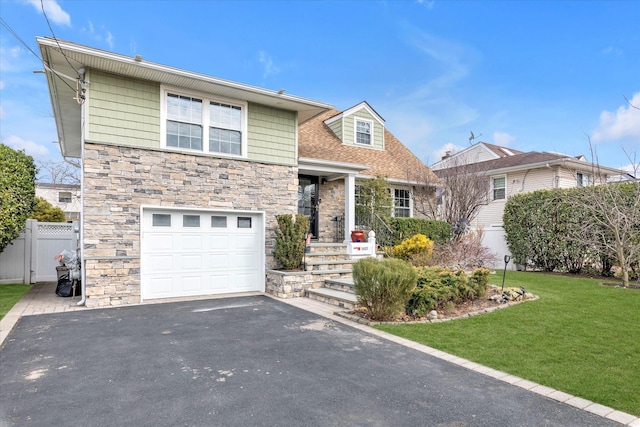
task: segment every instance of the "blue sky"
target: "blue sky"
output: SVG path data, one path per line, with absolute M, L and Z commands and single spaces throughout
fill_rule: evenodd
M 146 60 L 274 90 L 286 89 L 287 93 L 332 104 L 341 111 L 365 100 L 386 120 L 386 127 L 428 165 L 437 161 L 446 149 L 460 150 L 468 146 L 471 130 L 480 140 L 526 151 L 556 151 L 571 155 L 584 154 L 591 158 L 588 134 L 602 166 L 625 167 L 631 163 L 624 151 L 640 160 L 640 111 L 629 106 L 624 97 L 640 108 L 640 1 L 371 1 L 254 1 L 112 1 L 44 0 L 44 8 L 57 38 L 126 55 L 142 55 Z M 37 159 L 60 160 L 49 98 L 44 75 L 32 73 L 43 68 L 38 61 L 3 25 L 0 30 L 0 136 L 5 144 L 25 150 Z M 0 0 L 0 17 L 38 54 L 35 36 L 52 36 L 42 11 L 40 0 Z

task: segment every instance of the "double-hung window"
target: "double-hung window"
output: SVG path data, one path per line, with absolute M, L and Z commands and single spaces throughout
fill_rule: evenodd
M 202 150 L 203 129 L 202 124 L 202 109 L 203 100 L 191 97 L 168 93 L 166 100 L 166 114 L 167 118 L 166 127 L 166 146 L 181 148 L 196 150 Z
M 355 127 L 356 127 L 355 141 L 357 144 L 368 145 L 372 145 L 372 129 L 373 125 L 372 122 L 358 119 L 356 119 Z
M 206 153 L 218 153 L 236 156 L 246 156 L 246 104 L 239 102 L 232 102 L 215 99 L 209 99 L 203 96 L 197 96 L 166 88 L 163 92 L 164 99 L 163 120 L 164 141 L 166 147 L 198 151 Z
M 502 200 L 506 199 L 506 179 L 505 175 L 500 177 L 492 177 L 492 200 Z
M 394 189 L 394 217 L 411 217 L 411 194 L 410 190 L 404 189 Z

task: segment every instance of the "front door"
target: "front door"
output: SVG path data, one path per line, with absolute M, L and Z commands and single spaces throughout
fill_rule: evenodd
M 310 216 L 309 217 L 310 225 L 309 231 L 312 235 L 314 239 L 318 239 L 318 212 L 319 208 L 318 189 L 318 177 L 310 176 L 299 176 L 298 195 L 298 213 Z

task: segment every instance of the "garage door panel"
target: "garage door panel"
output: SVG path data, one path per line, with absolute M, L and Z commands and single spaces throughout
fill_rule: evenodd
M 141 239 L 141 291 L 143 299 L 220 294 L 225 293 L 264 290 L 264 242 L 262 214 L 236 214 L 228 212 L 159 209 L 145 208 L 142 215 L 143 219 Z M 156 224 L 152 223 L 155 214 Z M 237 220 L 240 215 L 243 221 Z
M 173 271 L 173 255 L 149 255 L 148 257 L 150 266 L 153 272 L 164 271 Z
M 209 239 L 209 248 L 215 250 L 227 250 L 230 245 L 230 240 L 229 236 L 225 235 L 210 235 L 208 241 Z
M 202 261 L 203 256 L 199 254 L 181 254 L 180 257 L 180 264 L 184 270 L 199 270 L 203 269 L 203 259 Z
M 170 233 L 146 233 L 143 237 L 147 242 L 148 253 L 168 251 L 172 249 L 174 243 L 173 240 L 173 235 Z
M 205 288 L 213 293 L 221 293 L 228 292 L 230 282 L 228 274 L 208 274 L 206 277 Z
M 191 294 L 202 289 L 202 274 L 196 275 L 183 275 L 180 279 L 181 285 L 181 289 L 184 293 Z
M 177 242 L 177 247 L 182 250 L 203 250 L 203 240 L 202 235 L 181 233 L 181 234 L 176 233 L 175 237 Z
M 256 267 L 255 263 L 256 253 L 237 253 L 233 258 L 232 266 L 235 268 L 244 268 L 242 269 L 250 268 L 252 269 Z
M 209 257 L 209 264 L 208 264 L 211 269 L 226 269 L 230 267 L 229 262 L 229 258 L 230 258 L 228 254 L 210 254 Z

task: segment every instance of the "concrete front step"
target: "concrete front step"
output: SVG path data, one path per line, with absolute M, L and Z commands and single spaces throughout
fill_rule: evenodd
M 311 261 L 311 262 L 307 260 L 306 265 L 306 271 L 320 271 L 318 270 L 326 271 L 330 271 L 336 269 L 342 270 L 347 269 L 351 269 L 353 264 L 351 261 L 341 260 L 317 261 Z
M 354 309 L 357 304 L 357 299 L 355 294 L 338 290 L 326 288 L 319 288 L 315 289 L 307 289 L 307 297 L 311 299 L 334 305 L 338 307 L 350 310 Z
M 337 290 L 353 294 L 355 294 L 354 283 L 352 278 L 338 278 L 336 279 L 325 279 L 323 287 L 329 289 Z

